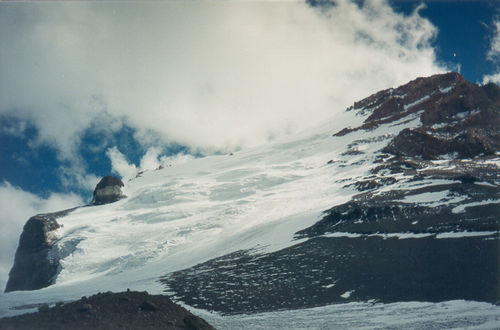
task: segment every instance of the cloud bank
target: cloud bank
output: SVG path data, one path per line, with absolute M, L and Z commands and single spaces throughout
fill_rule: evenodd
M 328 119 L 355 101 L 380 89 L 404 83 L 413 78 L 443 71 L 436 63 L 434 51 L 430 44 L 437 30 L 416 11 L 410 16 L 395 13 L 385 1 L 366 1 L 362 7 L 345 0 L 340 0 L 329 9 L 310 8 L 305 2 L 109 2 L 1 3 L 0 20 L 1 55 L 0 60 L 0 112 L 33 122 L 39 130 L 39 141 L 57 147 L 62 158 L 72 158 L 82 133 L 105 112 L 114 118 L 123 118 L 140 133 L 138 137 L 147 141 L 148 131 L 159 135 L 163 142 L 175 142 L 200 151 L 229 150 L 264 143 L 271 138 L 309 127 Z
M 13 186 L 9 182 L 4 182 L 0 184 L 0 214 L 0 222 L 1 226 L 0 235 L 0 294 L 5 288 L 6 282 L 8 278 L 8 273 L 13 264 L 15 252 L 23 226 L 28 219 L 32 216 L 39 213 L 53 212 L 85 204 L 79 196 L 72 194 L 52 194 L 48 199 L 43 199 L 35 195 Z

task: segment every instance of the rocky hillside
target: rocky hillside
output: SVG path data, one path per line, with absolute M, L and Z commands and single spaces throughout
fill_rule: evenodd
M 500 88 L 493 84 L 479 86 L 466 81 L 458 73 L 449 73 L 415 80 L 399 88 L 384 90 L 356 103 L 347 110 L 365 118 L 360 126 L 345 128 L 333 135 L 332 139 L 347 137 L 355 132 L 366 132 L 363 139 L 352 139 L 340 157 L 327 163 L 333 172 L 343 167 L 368 163 L 369 170 L 343 186 L 359 191 L 351 200 L 327 210 L 318 222 L 295 233 L 296 245 L 271 253 L 254 250 L 241 250 L 165 276 L 162 281 L 179 300 L 194 306 L 230 314 L 301 308 L 352 301 L 394 302 L 399 301 L 439 301 L 462 299 L 500 303 L 499 239 L 500 221 L 499 161 L 500 107 Z M 365 153 L 366 146 L 383 140 L 386 145 L 373 154 Z

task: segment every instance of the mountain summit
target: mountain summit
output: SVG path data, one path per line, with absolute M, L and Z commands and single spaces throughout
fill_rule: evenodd
M 12 292 L 0 299 L 0 306 L 20 308 L 43 297 L 49 303 L 57 299 L 71 299 L 105 290 L 122 291 L 127 288 L 167 294 L 174 300 L 201 311 L 214 311 L 222 315 L 211 324 L 228 326 L 238 315 L 293 310 L 296 315 L 307 309 L 348 302 L 378 304 L 390 308 L 399 308 L 403 302 L 441 302 L 445 305 L 456 300 L 467 300 L 493 304 L 500 302 L 500 275 L 498 271 L 500 234 L 499 161 L 500 88 L 492 84 L 481 86 L 470 83 L 457 73 L 446 73 L 412 81 L 405 85 L 378 92 L 356 103 L 323 126 L 288 139 L 231 155 L 219 155 L 196 159 L 153 171 L 147 171 L 123 187 L 126 197 L 109 204 L 78 208 L 55 219 L 55 241 L 41 257 L 56 263 L 57 273 L 44 291 L 23 294 Z

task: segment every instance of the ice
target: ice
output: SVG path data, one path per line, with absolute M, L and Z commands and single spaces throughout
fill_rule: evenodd
M 460 205 L 453 208 L 452 211 L 454 213 L 458 213 L 465 212 L 465 208 L 470 207 L 477 206 L 486 205 L 494 203 L 500 203 L 500 200 L 491 199 L 487 199 L 487 200 L 480 201 L 478 202 L 474 202 L 463 204 Z
M 419 204 L 431 207 L 435 207 L 448 204 L 452 204 L 461 202 L 468 197 L 462 196 L 455 196 L 448 190 L 444 190 L 440 191 L 428 192 L 417 194 L 404 196 L 406 197 L 400 201 L 404 203 L 412 203 Z
M 437 235 L 436 234 L 436 239 L 446 239 L 455 238 L 472 237 L 489 236 L 494 235 L 500 233 L 497 231 L 483 231 L 469 232 L 463 231 L 461 232 L 453 232 L 441 233 Z
M 385 239 L 390 238 L 406 239 L 415 238 L 420 238 L 427 237 L 435 235 L 431 233 L 384 233 L 364 234 L 344 232 L 335 232 L 333 233 L 329 233 L 321 236 L 323 237 L 334 238 L 339 238 L 344 237 L 349 238 L 372 237 L 381 237 Z
M 406 176 L 399 174 L 401 175 L 394 175 L 392 176 L 398 180 L 396 184 L 381 187 L 377 189 L 375 195 L 379 195 L 387 192 L 393 190 L 412 190 L 416 189 L 427 188 L 444 185 L 448 185 L 454 183 L 461 183 L 457 180 L 433 179 L 435 180 L 422 180 L 415 182 L 411 181 L 411 176 Z M 447 198 L 450 203 L 452 198 L 457 202 L 459 201 L 459 197 L 449 196 Z M 408 202 L 412 198 L 410 193 L 404 198 L 409 197 Z M 413 196 L 418 196 L 417 194 Z
M 463 119 L 469 116 L 473 116 L 477 114 L 481 113 L 481 111 L 476 109 L 477 110 L 470 111 L 466 111 L 458 113 L 453 116 L 456 118 Z
M 222 316 L 200 310 L 191 309 L 218 329 L 355 329 L 475 329 L 498 329 L 500 322 L 500 307 L 486 303 L 457 300 L 437 303 L 419 302 L 406 302 L 387 304 L 373 303 L 347 303 L 307 309 L 282 311 L 249 315 Z
M 496 185 L 492 184 L 488 182 L 474 182 L 474 184 L 479 185 L 491 187 L 499 187 Z
M 351 296 L 354 291 L 355 290 L 350 290 L 352 291 L 347 291 L 345 292 L 341 295 L 340 296 L 345 299 L 349 298 Z
M 446 122 L 442 122 L 444 123 L 438 123 L 434 124 L 431 126 L 433 130 L 434 129 L 438 129 L 446 127 L 450 124 Z
M 410 195 L 406 196 L 405 197 L 402 201 L 402 202 L 409 203 L 431 203 L 445 199 L 446 199 L 447 195 L 448 195 L 449 191 L 438 191 L 436 192 L 428 192 L 414 195 Z
M 437 234 L 433 233 L 413 233 L 409 232 L 403 233 L 382 233 L 366 234 L 343 232 L 339 232 L 329 233 L 321 236 L 321 237 L 334 238 L 349 238 L 372 237 L 380 237 L 385 239 L 389 238 L 408 239 L 415 239 L 429 237 L 433 237 L 437 239 L 448 239 L 468 237 L 486 236 L 490 236 L 495 235 L 499 233 L 498 231 L 479 231 L 475 232 L 446 232 Z
M 452 84 L 451 86 L 444 88 L 440 88 L 440 92 L 443 93 L 447 93 L 451 91 L 455 86 L 455 84 Z
M 425 96 L 411 103 L 404 106 L 405 111 L 413 107 L 414 106 L 426 101 L 427 100 L 431 97 L 428 95 Z
M 342 232 L 332 232 L 334 233 L 330 233 L 323 235 L 322 236 L 322 237 L 333 238 L 339 238 L 343 237 L 350 238 L 358 238 L 363 236 L 363 234 L 356 233 Z

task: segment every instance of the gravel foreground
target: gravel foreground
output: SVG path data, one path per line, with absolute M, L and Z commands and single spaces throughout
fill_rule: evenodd
M 90 297 L 83 297 L 77 301 L 66 303 L 59 303 L 52 307 L 45 305 L 40 306 L 38 312 L 0 319 L 0 329 L 54 329 L 141 329 L 215 329 L 204 320 L 194 315 L 182 307 L 172 302 L 168 297 L 161 295 L 151 295 L 146 292 L 127 291 L 118 293 L 107 292 L 94 295 Z

